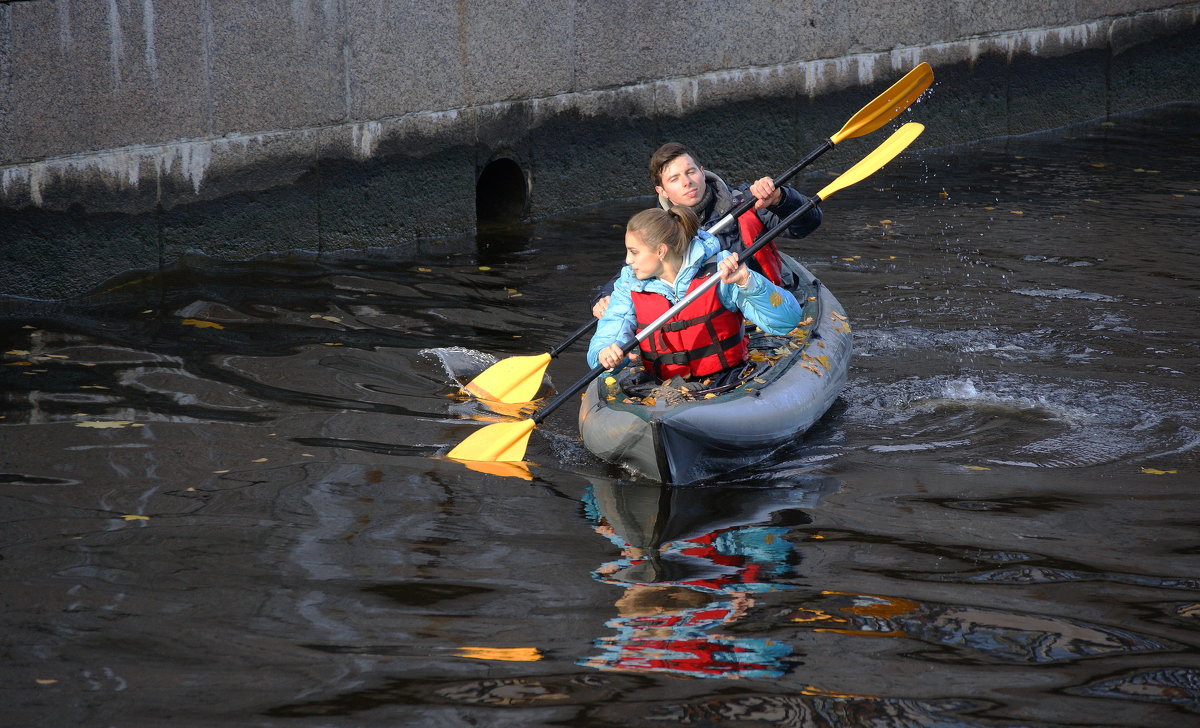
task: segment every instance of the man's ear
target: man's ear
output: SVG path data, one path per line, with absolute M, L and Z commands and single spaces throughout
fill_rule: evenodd
M 655 186 L 655 190 L 657 194 L 661 197 L 667 197 L 665 189 L 661 186 Z

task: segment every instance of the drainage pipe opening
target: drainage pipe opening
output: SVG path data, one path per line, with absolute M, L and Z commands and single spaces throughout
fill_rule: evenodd
M 501 158 L 487 164 L 478 178 L 476 189 L 476 217 L 478 226 L 500 225 L 518 223 L 524 215 L 528 201 L 528 187 L 524 173 L 519 164 L 509 158 Z

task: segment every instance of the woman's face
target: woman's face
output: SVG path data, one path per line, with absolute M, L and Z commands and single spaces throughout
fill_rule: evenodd
M 644 280 L 661 275 L 663 268 L 663 260 L 661 256 L 665 254 L 666 246 L 660 244 L 657 250 L 653 250 L 644 242 L 640 233 L 636 232 L 626 232 L 625 238 L 626 252 L 625 263 L 630 266 L 636 277 L 640 280 Z

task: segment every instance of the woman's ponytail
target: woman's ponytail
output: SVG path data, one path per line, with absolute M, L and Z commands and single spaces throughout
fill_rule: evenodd
M 684 205 L 674 205 L 668 211 L 657 208 L 644 210 L 634 215 L 627 224 L 627 232 L 635 232 L 640 235 L 644 243 L 652 249 L 661 244 L 666 245 L 674 257 L 683 257 L 686 253 L 691 241 L 699 230 L 700 222 L 698 217 L 691 207 Z

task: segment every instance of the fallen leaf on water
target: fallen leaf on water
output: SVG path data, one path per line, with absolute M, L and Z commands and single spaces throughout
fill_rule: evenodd
M 1098 163 L 1093 163 L 1090 165 L 1094 168 L 1103 168 L 1107 166 L 1107 164 L 1102 162 L 1096 162 Z
M 98 429 L 102 429 L 123 428 L 133 424 L 132 421 L 116 420 L 110 421 L 88 421 L 76 422 L 74 426 Z
M 987 471 L 991 469 L 991 468 L 983 466 L 970 465 L 964 467 L 969 470 L 983 471 Z
M 190 318 L 181 320 L 181 325 L 192 326 L 199 328 L 206 328 L 222 329 L 226 328 L 222 325 L 214 322 Z
M 1023 215 L 1024 213 L 1023 211 L 1017 210 L 1012 210 L 1011 213 L 1017 215 Z
M 946 191 L 942 191 L 938 193 L 940 197 L 948 197 L 949 195 L 950 194 Z
M 502 648 L 470 647 L 457 647 L 455 652 L 458 656 L 479 659 L 501 661 L 517 661 L 530 662 L 542 660 L 542 654 L 539 649 L 530 647 L 522 648 Z M 555 695 L 554 697 L 566 698 L 566 695 Z
M 122 519 L 126 521 L 149 520 L 148 516 L 136 514 L 126 514 L 122 516 Z
M 95 389 L 106 390 L 110 388 L 103 385 L 81 385 L 80 388 L 83 389 Z
M 419 267 L 416 269 L 418 272 L 429 273 L 433 272 L 432 269 L 423 267 Z
M 890 219 L 885 219 L 879 221 L 881 225 L 886 226 L 888 226 L 893 225 L 893 221 Z
M 324 342 L 325 347 L 326 346 L 342 346 L 345 345 L 339 342 Z
M 5 355 L 20 356 L 26 356 L 31 353 L 27 350 L 11 350 L 6 352 L 5 351 Z
M 35 683 L 39 685 L 52 685 L 58 683 L 58 679 L 35 679 Z
M 1177 474 L 1179 471 L 1174 469 L 1170 470 L 1162 470 L 1154 468 L 1142 467 L 1140 471 L 1145 474 L 1158 475 Z
M 489 271 L 492 269 L 488 266 L 480 266 L 479 265 L 478 270 L 483 271 Z
M 269 461 L 268 460 L 268 458 L 263 457 L 265 458 L 259 458 L 251 460 L 251 462 L 256 463 L 260 463 Z

